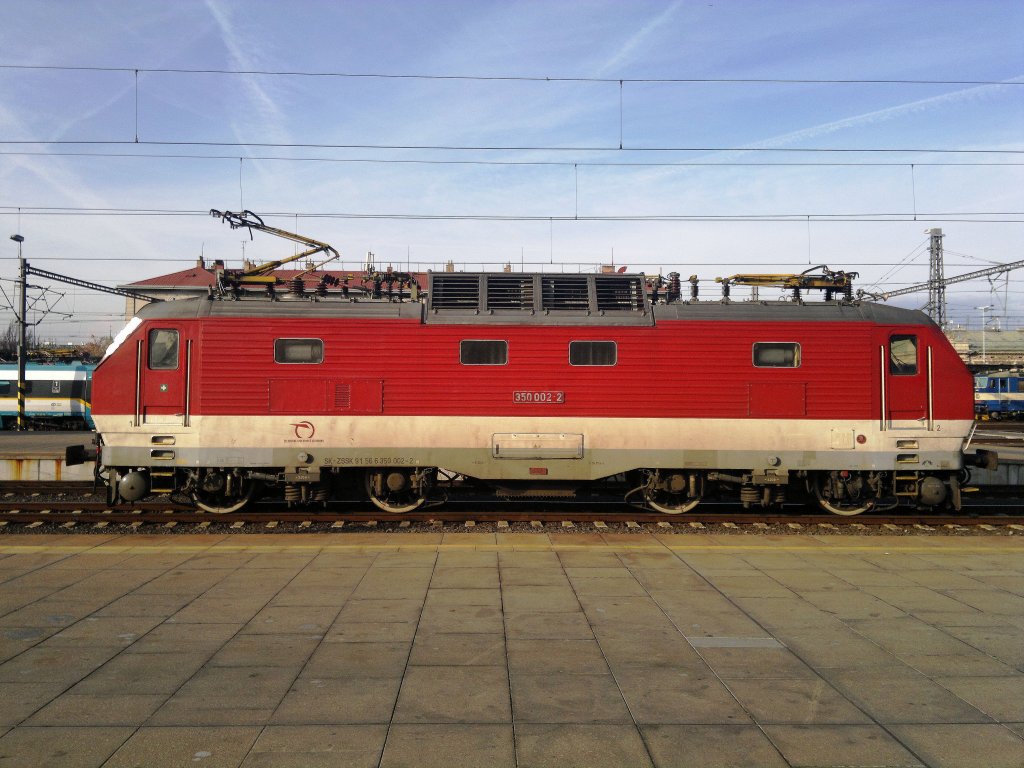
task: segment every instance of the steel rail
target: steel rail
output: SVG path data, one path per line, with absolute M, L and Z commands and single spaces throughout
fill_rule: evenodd
M 1020 505 L 977 505 L 978 513 L 938 514 L 863 514 L 849 517 L 825 514 L 744 510 L 736 505 L 729 505 L 716 510 L 675 515 L 625 510 L 622 505 L 601 511 L 525 509 L 489 509 L 485 507 L 412 512 L 398 515 L 384 515 L 378 510 L 364 508 L 351 511 L 335 511 L 327 509 L 289 509 L 280 505 L 265 505 L 264 509 L 222 514 L 212 514 L 181 505 L 153 503 L 109 507 L 100 502 L 42 501 L 0 503 L 0 520 L 9 523 L 95 523 L 122 524 L 141 523 L 212 524 L 219 528 L 225 524 L 308 523 L 342 523 L 400 526 L 403 522 L 432 525 L 479 523 L 588 523 L 601 522 L 614 525 L 667 523 L 671 526 L 698 523 L 705 525 L 729 524 L 747 526 L 757 523 L 772 525 L 830 525 L 836 529 L 857 526 L 1001 526 L 1024 523 L 1024 512 Z M 992 515 L 993 508 L 1003 511 Z

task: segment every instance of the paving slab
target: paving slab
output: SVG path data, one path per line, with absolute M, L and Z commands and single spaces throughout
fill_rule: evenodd
M 414 666 L 408 669 L 403 680 L 393 719 L 397 723 L 512 723 L 508 683 L 508 672 L 504 666 Z
M 820 768 L 824 766 L 841 766 L 845 768 L 919 768 L 925 764 L 903 744 L 879 725 L 767 725 L 763 727 L 765 733 L 792 768 Z
M 205 768 L 234 768 L 240 764 L 260 734 L 260 729 L 255 727 L 146 727 L 138 730 L 103 764 L 103 768 L 178 768 L 178 766 L 195 765 Z
M 389 729 L 385 724 L 374 725 L 284 726 L 267 726 L 261 733 L 242 763 L 240 768 L 335 768 L 340 765 L 349 768 L 378 768 L 381 750 Z
M 424 725 L 397 723 L 391 727 L 380 764 L 380 768 L 478 768 L 483 765 L 492 768 L 516 768 L 514 733 L 511 724 L 436 724 Z
M 948 724 L 908 725 L 892 726 L 892 734 L 914 751 L 931 768 L 1018 768 L 1024 764 L 1024 741 L 1011 730 L 999 725 L 976 725 Z
M 506 639 L 502 633 L 459 633 L 433 634 L 423 633 L 416 636 L 408 662 L 412 666 L 451 666 L 456 665 L 479 666 L 494 666 L 506 663 Z
M 701 535 L 669 532 L 531 533 L 346 531 L 323 535 L 0 535 L 0 763 L 18 765 L 396 766 L 408 765 L 629 766 L 1024 766 L 1024 537 L 998 536 Z
M 789 764 L 759 727 L 752 725 L 718 725 L 663 724 L 642 726 L 641 732 L 656 768 L 690 768 L 697 765 L 706 768 L 788 768 Z
M 516 726 L 515 741 L 518 768 L 624 768 L 643 768 L 654 764 L 638 730 L 632 725 L 543 724 L 537 723 L 523 723 Z
M 0 763 L 7 768 L 95 768 L 102 765 L 134 732 L 134 728 L 116 727 L 20 727 L 6 732 L 0 739 Z

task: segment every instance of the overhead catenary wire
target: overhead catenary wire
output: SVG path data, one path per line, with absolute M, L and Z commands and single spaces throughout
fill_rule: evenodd
M 651 168 L 778 167 L 882 167 L 907 168 L 912 164 L 904 161 L 683 161 L 616 161 L 612 162 L 572 160 L 442 159 L 416 158 L 348 158 L 271 155 L 249 155 L 244 158 L 251 161 L 314 162 L 352 164 L 521 166 L 558 167 L 635 168 Z M 0 156 L 61 157 L 93 158 L 228 160 L 233 162 L 239 160 L 238 155 L 138 152 L 89 152 L 0 150 Z M 1003 167 L 1024 166 L 1024 161 L 981 162 L 977 161 L 943 162 L 915 160 L 913 164 L 918 167 Z
M 325 212 L 267 211 L 260 214 L 264 217 L 331 219 L 374 219 L 389 220 L 570 222 L 574 221 L 643 222 L 733 222 L 737 221 L 760 222 L 805 223 L 809 217 L 814 222 L 904 221 L 916 219 L 913 211 L 821 213 L 717 214 L 626 214 L 611 215 L 475 214 L 440 214 L 381 212 Z M 209 215 L 209 210 L 157 208 L 117 208 L 66 206 L 22 206 L 17 209 L 22 216 L 158 216 L 205 217 Z M 916 213 L 917 217 L 932 221 L 984 221 L 988 223 L 1024 223 L 1024 211 L 934 211 Z M 13 215 L 15 209 L 11 206 L 0 206 L 0 215 Z M 976 217 L 1023 217 L 982 219 Z
M 351 79 L 420 80 L 441 80 L 495 82 L 499 81 L 548 83 L 567 82 L 620 84 L 656 83 L 671 84 L 756 84 L 882 85 L 1024 85 L 1024 81 L 1016 78 L 997 80 L 876 78 L 872 79 L 812 78 L 723 78 L 667 77 L 624 78 L 616 77 L 521 75 L 477 75 L 455 74 L 350 72 L 303 70 L 276 70 L 164 67 L 9 64 L 0 64 L 0 69 L 17 70 L 142 73 L 147 74 L 207 74 L 304 77 Z
M 440 151 L 463 152 L 590 152 L 597 153 L 648 152 L 681 153 L 685 152 L 704 153 L 716 152 L 858 154 L 938 154 L 961 155 L 1024 155 L 1024 149 L 986 148 L 910 147 L 859 148 L 855 147 L 796 147 L 671 145 L 661 146 L 571 145 L 467 145 L 445 144 L 392 144 L 301 142 L 183 140 L 63 139 L 57 140 L 35 139 L 2 139 L 0 145 L 19 146 L 125 146 L 239 147 L 314 149 Z

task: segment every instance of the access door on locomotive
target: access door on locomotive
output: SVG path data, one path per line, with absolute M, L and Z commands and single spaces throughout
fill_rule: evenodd
M 934 420 L 931 405 L 933 401 L 932 348 L 917 334 L 900 330 L 887 333 L 881 351 L 882 394 L 885 429 L 932 429 Z
M 162 324 L 149 328 L 145 335 L 137 341 L 136 424 L 170 426 L 188 426 L 192 342 L 183 324 Z

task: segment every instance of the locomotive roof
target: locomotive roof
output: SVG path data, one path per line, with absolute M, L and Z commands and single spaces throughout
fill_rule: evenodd
M 545 311 L 499 309 L 482 311 L 475 309 L 432 310 L 426 303 L 328 299 L 316 301 L 305 299 L 271 301 L 264 299 L 223 300 L 203 298 L 191 298 L 147 304 L 140 310 L 139 317 L 145 319 L 188 319 L 209 317 L 326 319 L 331 318 L 390 319 L 418 320 L 427 324 L 466 325 L 550 325 L 647 326 L 661 320 L 683 320 L 757 322 L 866 322 L 883 325 L 932 325 L 932 320 L 923 312 L 870 302 L 722 301 L 718 300 L 682 301 L 651 306 L 647 304 L 635 311 L 622 310 L 594 311 L 587 309 Z

